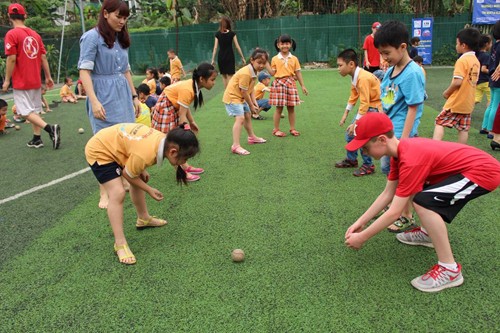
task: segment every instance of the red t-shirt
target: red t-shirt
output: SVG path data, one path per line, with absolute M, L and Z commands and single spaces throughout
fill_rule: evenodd
M 16 62 L 12 77 L 12 85 L 14 89 L 23 90 L 37 89 L 41 87 L 41 58 L 43 54 L 47 54 L 40 35 L 30 28 L 24 27 L 19 27 L 9 30 L 6 35 L 4 40 L 5 48 L 5 56 L 16 55 Z
M 374 42 L 374 38 L 371 34 L 366 37 L 364 41 L 363 48 L 365 50 L 367 50 L 368 58 L 371 67 L 379 67 L 380 65 L 380 54 L 377 48 L 375 47 Z
M 387 180 L 399 180 L 395 195 L 402 197 L 407 197 L 422 191 L 425 184 L 436 184 L 451 176 L 460 174 L 488 191 L 494 191 L 500 184 L 500 162 L 485 152 L 474 147 L 457 143 L 433 140 L 424 138 L 411 138 L 400 141 L 398 148 L 398 158 L 391 158 L 391 169 Z

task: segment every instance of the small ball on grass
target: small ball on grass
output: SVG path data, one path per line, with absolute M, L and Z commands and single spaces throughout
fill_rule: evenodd
M 15 125 L 15 130 L 20 130 L 21 128 L 19 125 Z
M 84 129 L 83 128 L 79 128 L 78 131 L 78 133 L 83 134 L 84 133 Z
M 234 262 L 240 262 L 244 261 L 245 257 L 245 254 L 243 250 L 241 249 L 236 249 L 231 252 L 231 257 L 233 261 Z

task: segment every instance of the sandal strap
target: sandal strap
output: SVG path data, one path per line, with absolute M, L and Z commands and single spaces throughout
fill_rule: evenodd
M 131 251 L 128 245 L 128 244 L 119 245 L 114 244 L 114 249 L 121 263 L 123 259 L 129 259 L 129 258 L 133 259 L 132 264 L 136 262 L 136 258 L 135 257 Z M 124 255 L 120 255 L 119 256 L 118 251 L 122 250 L 126 253 Z
M 136 226 L 148 226 L 155 218 L 157 221 L 157 225 L 154 226 L 162 226 L 168 223 L 167 222 L 167 221 L 163 219 L 161 219 L 155 216 L 151 216 L 147 219 L 137 218 Z

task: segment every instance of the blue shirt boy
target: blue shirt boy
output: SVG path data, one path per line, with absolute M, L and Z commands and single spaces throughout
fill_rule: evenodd
M 393 123 L 394 127 L 394 132 L 397 138 L 401 138 L 408 111 L 408 106 L 417 105 L 417 111 L 413 127 L 410 133 L 410 137 L 416 137 L 418 128 L 423 111 L 423 104 L 425 97 L 425 79 L 422 69 L 414 61 L 410 61 L 402 71 L 393 78 L 392 75 L 394 67 L 389 68 L 381 83 L 381 97 L 383 109 Z

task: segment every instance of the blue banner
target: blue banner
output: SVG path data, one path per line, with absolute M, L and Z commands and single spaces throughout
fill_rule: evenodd
M 473 0 L 473 9 L 472 24 L 495 24 L 500 18 L 500 0 Z
M 420 44 L 418 47 L 418 53 L 423 59 L 423 64 L 430 65 L 432 62 L 432 46 L 433 24 L 433 18 L 418 18 L 416 19 L 412 19 L 412 37 L 420 37 Z

